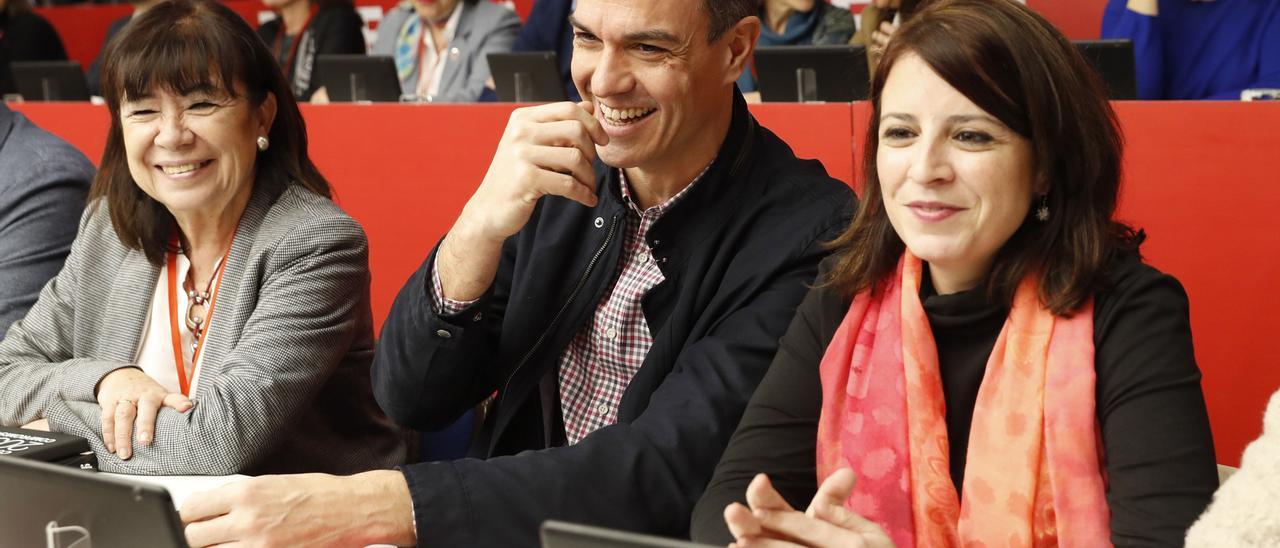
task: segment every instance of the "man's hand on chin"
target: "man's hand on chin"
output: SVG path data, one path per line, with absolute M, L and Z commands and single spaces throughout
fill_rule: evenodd
M 263 476 L 232 483 L 214 490 L 194 495 L 185 502 L 180 510 L 187 541 L 193 548 L 231 543 L 241 543 L 257 546 L 364 546 L 373 544 L 416 545 L 416 538 L 413 526 L 412 502 L 403 475 L 397 471 L 375 471 L 349 476 L 337 476 L 322 474 Z

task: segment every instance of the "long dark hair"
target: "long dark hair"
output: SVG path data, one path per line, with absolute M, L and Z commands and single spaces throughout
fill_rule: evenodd
M 125 246 L 143 251 L 150 261 L 159 265 L 168 249 L 174 218 L 164 206 L 143 192 L 133 179 L 128 167 L 119 109 L 124 98 L 144 96 L 161 87 L 180 95 L 199 89 L 214 88 L 236 97 L 235 83 L 242 84 L 251 105 L 258 108 L 271 93 L 276 98 L 277 112 L 269 134 L 270 148 L 258 154 L 255 166 L 255 192 L 279 193 L 294 183 L 322 196 L 331 197 L 330 185 L 308 157 L 306 127 L 296 102 L 274 58 L 251 27 L 238 14 L 218 2 L 207 0 L 168 0 L 153 7 L 129 23 L 111 43 L 103 55 L 102 90 L 111 114 L 111 124 L 99 170 L 91 188 L 90 200 L 106 199 L 115 231 Z
M 905 246 L 890 224 L 882 200 L 876 160 L 879 142 L 881 94 L 887 77 L 898 59 L 908 53 L 915 53 L 952 87 L 1032 143 L 1037 189 L 1046 189 L 1051 218 L 1041 223 L 1030 215 L 996 254 L 986 288 L 992 300 L 1009 304 L 1019 281 L 1029 275 L 1039 275 L 1040 301 L 1055 314 L 1067 315 L 1100 289 L 1106 264 L 1120 250 L 1136 250 L 1144 235 L 1113 219 L 1120 185 L 1123 138 L 1100 79 L 1067 39 L 1039 15 L 1013 0 L 939 0 L 924 4 L 893 36 L 873 78 L 871 97 L 873 110 L 862 167 L 866 183 L 862 204 L 851 226 L 830 245 L 837 250 L 837 264 L 823 281 L 851 293 L 876 289 L 894 271 Z

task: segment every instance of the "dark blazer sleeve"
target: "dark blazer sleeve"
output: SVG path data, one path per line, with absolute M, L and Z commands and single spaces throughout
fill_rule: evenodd
M 398 294 L 383 325 L 372 370 L 372 381 L 375 398 L 387 415 L 399 425 L 426 431 L 435 431 L 450 425 L 460 416 L 498 389 L 498 381 L 488 365 L 495 363 L 515 255 L 515 239 L 511 238 L 505 245 L 493 286 L 467 309 L 452 315 L 437 315 L 432 304 L 432 278 L 438 247 L 431 253 Z
M 427 546 L 491 546 L 526 545 L 536 541 L 536 528 L 546 519 L 558 519 L 675 536 L 687 534 L 689 516 L 751 394 L 775 353 L 777 345 L 826 252 L 821 244 L 834 236 L 844 217 L 832 213 L 830 224 L 798 238 L 794 248 L 778 259 L 779 269 L 760 273 L 757 288 L 716 319 L 707 336 L 686 345 L 674 361 L 673 368 L 652 395 L 646 408 L 635 420 L 603 427 L 575 445 L 488 459 L 409 465 L 402 469 L 413 497 L 419 544 Z
M 816 439 L 822 392 L 818 366 L 848 304 L 833 288 L 819 287 L 809 291 L 781 342 L 773 362 L 749 404 L 692 516 L 691 535 L 695 541 L 724 544 L 734 541 L 724 522 L 723 513 L 726 506 L 733 502 L 745 503 L 745 489 L 757 473 L 767 473 L 775 488 L 796 508 L 805 508 L 816 491 Z
M 557 51 L 559 35 L 567 22 L 570 0 L 538 0 L 533 6 L 514 43 L 514 51 Z
M 58 273 L 70 251 L 84 207 L 94 168 L 84 155 L 70 145 L 35 127 L 17 114 L 4 112 L 15 120 L 9 136 L 0 135 L 0 269 L 0 339 L 13 322 L 23 317 L 35 302 L 43 286 Z
M 362 54 L 366 52 L 365 40 L 363 34 L 363 21 L 355 8 L 349 5 L 340 5 L 327 9 L 322 25 L 319 20 L 316 25 L 317 37 L 317 55 L 334 54 Z

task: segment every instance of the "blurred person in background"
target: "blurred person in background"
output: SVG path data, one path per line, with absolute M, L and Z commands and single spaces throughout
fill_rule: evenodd
M 0 0 L 0 94 L 16 93 L 16 87 L 10 68 L 11 62 L 64 60 L 68 58 L 62 41 L 54 27 L 45 19 L 34 12 L 28 0 Z
M 349 0 L 263 0 L 263 4 L 277 14 L 276 18 L 261 25 L 257 32 L 266 44 L 284 73 L 294 95 L 298 101 L 310 101 L 320 86 L 316 68 L 316 56 L 330 54 L 362 54 L 366 52 L 362 18 Z
M 759 14 L 762 24 L 758 47 L 767 47 L 809 45 L 836 45 L 848 43 L 855 31 L 854 18 L 848 9 L 834 6 L 823 0 L 761 0 Z M 752 70 L 745 71 L 737 82 L 739 89 L 745 93 L 757 91 L 757 86 Z
M 36 126 L 22 114 L 13 111 L 0 101 L 0 340 L 12 323 L 26 315 L 47 282 L 57 274 L 70 250 L 94 173 L 94 167 L 81 152 L 66 142 Z
M 90 95 L 101 95 L 100 75 L 103 58 L 103 53 L 107 50 L 112 38 L 120 32 L 128 22 L 137 17 L 162 0 L 130 0 L 134 11 L 129 15 L 117 19 L 109 25 L 101 47 L 90 66 L 86 71 L 86 81 Z
M 536 0 L 515 41 L 511 50 L 521 52 L 544 51 L 556 52 L 557 63 L 569 100 L 580 101 L 580 96 L 571 76 L 571 65 L 573 49 L 573 28 L 568 18 L 576 4 L 576 0 Z
M 413 0 L 396 6 L 381 21 L 371 54 L 390 56 L 394 58 L 403 93 L 430 102 L 473 102 L 480 99 L 490 75 L 487 57 L 489 53 L 510 51 L 520 28 L 520 19 L 514 11 L 487 0 Z
M 867 54 L 869 73 L 874 75 L 879 60 L 888 44 L 889 40 L 901 23 L 913 13 L 920 0 L 874 0 L 860 12 L 859 28 L 849 42 L 850 44 L 864 46 Z
M 1105 9 L 1101 32 L 1102 38 L 1125 38 L 1133 40 L 1137 73 L 1138 97 L 1142 99 L 1208 100 L 1240 100 L 1245 89 L 1280 90 L 1280 0 L 1110 0 Z

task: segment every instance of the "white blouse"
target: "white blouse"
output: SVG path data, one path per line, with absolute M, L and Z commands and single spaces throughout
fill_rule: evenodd
M 180 393 L 180 385 L 172 347 L 171 330 L 169 318 L 169 304 L 168 269 L 166 260 L 159 273 L 136 359 L 136 365 L 168 391 L 172 393 Z M 192 371 L 193 335 L 185 320 L 190 301 L 181 286 L 181 281 L 186 279 L 191 266 L 187 256 L 178 253 L 176 263 L 179 286 L 177 291 L 178 311 L 178 326 L 180 334 L 184 367 L 188 372 Z M 201 360 L 195 362 L 188 396 L 195 396 L 200 375 L 199 365 Z M 207 338 L 214 324 L 212 316 L 208 320 L 201 338 Z M 213 266 L 216 272 L 221 259 Z M 214 288 L 218 283 L 218 279 L 214 279 Z M 204 355 L 203 348 L 200 358 Z

